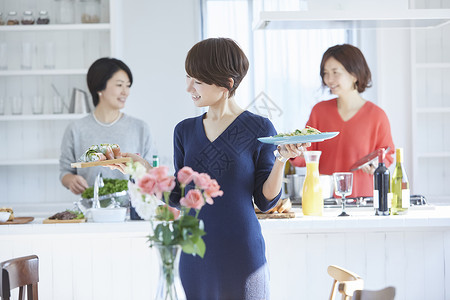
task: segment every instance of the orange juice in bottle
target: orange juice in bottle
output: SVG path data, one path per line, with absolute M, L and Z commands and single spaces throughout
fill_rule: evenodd
M 302 192 L 302 207 L 303 215 L 308 216 L 322 216 L 323 208 L 323 199 L 322 190 L 320 182 L 319 171 L 319 162 L 321 151 L 305 151 L 304 154 L 307 169 Z

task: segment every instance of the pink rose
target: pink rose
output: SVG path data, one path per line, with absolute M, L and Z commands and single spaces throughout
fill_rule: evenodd
M 174 217 L 175 220 L 179 218 L 180 214 L 180 210 L 177 209 L 173 207 L 168 206 L 168 210 L 173 213 Z
M 203 196 L 202 195 L 200 191 L 196 189 L 193 189 L 188 191 L 187 195 L 180 200 L 180 204 L 184 206 L 189 208 L 193 208 L 198 210 L 201 209 L 204 204 Z
M 168 177 L 168 167 L 164 166 L 159 166 L 161 167 L 157 167 L 151 168 L 148 172 L 148 174 L 150 174 L 156 177 L 157 181 L 160 181 L 165 178 Z
M 148 174 L 144 174 L 138 182 L 138 185 L 144 193 L 149 194 L 154 194 L 157 188 L 157 182 L 156 178 L 152 175 L 147 173 Z
M 207 188 L 205 188 L 205 192 L 208 196 L 213 197 L 221 196 L 223 195 L 223 191 L 220 190 L 220 185 L 218 185 L 218 182 L 214 179 L 212 179 L 209 184 Z M 209 203 L 208 200 L 207 202 Z
M 193 171 L 193 169 L 189 167 L 186 166 L 184 167 L 178 171 L 177 178 L 181 185 L 184 186 L 185 186 L 191 182 L 194 178 L 197 173 L 198 172 Z
M 171 176 L 167 176 L 169 177 L 162 178 L 159 182 L 158 180 L 158 187 L 159 191 L 164 192 L 170 192 L 175 186 L 175 177 Z
M 209 186 L 211 179 L 211 177 L 207 174 L 205 173 L 201 173 L 194 177 L 194 181 L 195 185 L 201 189 L 205 189 Z
M 213 199 L 208 195 L 206 194 L 204 194 L 206 203 L 211 204 L 209 205 L 213 205 L 214 203 Z

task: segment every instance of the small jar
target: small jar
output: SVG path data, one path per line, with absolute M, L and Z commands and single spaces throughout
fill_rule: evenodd
M 74 19 L 75 19 L 74 13 L 75 9 L 73 0 L 55 0 L 56 4 L 56 11 L 57 23 L 64 24 L 69 24 L 74 23 Z
M 81 24 L 82 23 L 100 23 L 100 1 L 98 0 L 80 0 Z
M 36 22 L 38 24 L 42 25 L 49 24 L 50 22 L 49 15 L 48 17 L 48 12 L 46 10 L 42 10 L 39 12 L 39 16 Z
M 7 20 L 6 23 L 8 25 L 19 25 L 19 20 L 16 11 L 10 11 L 8 14 Z
M 5 25 L 5 22 L 3 17 L 3 13 L 1 11 L 0 14 L 0 26 Z
M 33 13 L 30 11 L 24 11 L 23 14 L 22 19 L 21 21 L 22 25 L 31 25 L 35 23 L 35 18 L 34 20 Z

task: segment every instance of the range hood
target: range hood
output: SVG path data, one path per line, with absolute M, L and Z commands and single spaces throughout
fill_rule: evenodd
M 253 30 L 270 29 L 378 29 L 397 28 L 401 29 L 418 28 L 435 28 L 443 26 L 450 23 L 450 9 L 417 9 L 389 10 L 387 9 L 382 11 L 378 10 L 341 10 L 325 11 L 321 10 L 307 11 L 262 11 L 257 15 L 257 19 L 253 25 Z

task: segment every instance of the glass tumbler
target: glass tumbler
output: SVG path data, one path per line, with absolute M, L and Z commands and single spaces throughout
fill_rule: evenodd
M 10 96 L 11 110 L 12 114 L 14 115 L 18 115 L 22 114 L 23 104 L 22 97 L 18 96 Z
M 56 17 L 57 23 L 63 24 L 67 24 L 74 23 L 74 19 L 75 17 L 74 13 L 75 9 L 73 0 L 55 0 L 56 4 Z
M 23 42 L 22 45 L 22 54 L 21 69 L 30 69 L 32 68 L 33 52 L 33 44 L 29 42 Z
M 43 98 L 40 96 L 35 96 L 33 97 L 32 106 L 32 110 L 33 114 L 42 114 L 43 112 Z
M 4 70 L 8 69 L 7 62 L 7 46 L 6 42 L 0 42 L 0 70 Z

